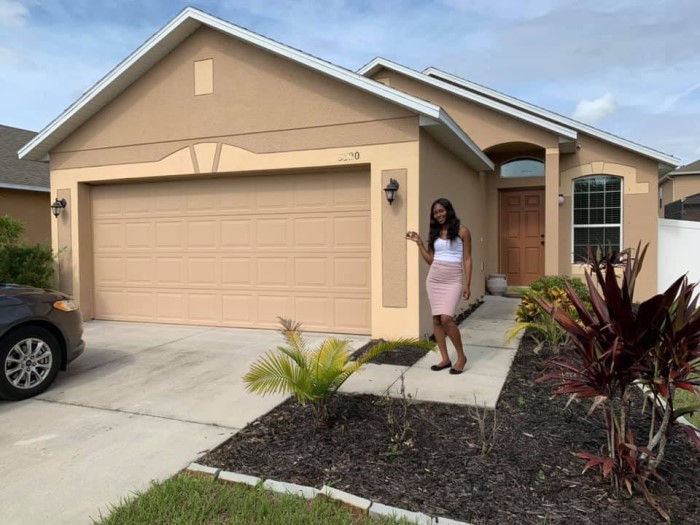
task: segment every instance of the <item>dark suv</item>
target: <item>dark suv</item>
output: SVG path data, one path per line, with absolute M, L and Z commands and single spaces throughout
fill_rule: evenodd
M 11 400 L 21 400 L 38 394 L 46 390 L 54 380 L 59 370 L 65 370 L 67 364 L 83 352 L 85 345 L 82 339 L 83 330 L 80 312 L 71 297 L 58 291 L 23 286 L 0 284 L 0 398 Z

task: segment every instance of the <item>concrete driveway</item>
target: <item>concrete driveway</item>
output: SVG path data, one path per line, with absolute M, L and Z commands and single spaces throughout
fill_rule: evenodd
M 147 488 L 151 480 L 161 480 L 173 475 L 203 453 L 217 446 L 250 422 L 272 409 L 283 400 L 282 396 L 262 397 L 246 393 L 241 377 L 256 359 L 282 342 L 281 334 L 274 331 L 92 321 L 85 324 L 86 351 L 56 381 L 46 393 L 34 399 L 16 403 L 0 402 L 0 523 L 4 525 L 86 524 L 135 491 Z M 362 337 L 347 337 L 356 348 L 369 340 Z M 310 342 L 322 340 L 322 334 L 307 334 Z

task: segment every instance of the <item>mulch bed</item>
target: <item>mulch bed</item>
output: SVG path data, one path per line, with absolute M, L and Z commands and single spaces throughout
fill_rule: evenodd
M 413 347 L 402 347 L 383 353 L 370 361 L 371 363 L 404 366 L 408 367 L 412 366 L 425 356 L 429 351 Z M 483 302 L 483 300 L 478 300 L 463 311 L 456 317 L 455 321 L 459 324 L 472 314 Z M 353 359 L 358 359 L 370 350 L 374 346 L 381 340 L 371 340 L 365 345 L 356 350 L 352 355 Z
M 585 415 L 588 403 L 573 403 L 565 409 L 565 399 L 549 399 L 550 388 L 532 383 L 549 351 L 534 355 L 531 339 L 525 336 L 515 359 L 497 409 L 498 433 L 491 453 L 481 455 L 481 436 L 471 408 L 435 403 L 411 403 L 406 421 L 401 416 L 402 401 L 363 395 L 338 395 L 331 407 L 332 420 L 326 428 L 316 429 L 310 407 L 299 408 L 290 400 L 250 425 L 198 461 L 203 464 L 252 475 L 318 487 L 325 484 L 393 506 L 480 524 L 527 523 L 655 524 L 664 522 L 641 496 L 616 498 L 609 493 L 609 485 L 593 472 L 582 474 L 582 461 L 574 457 L 571 451 L 597 451 L 605 436 L 598 423 Z M 669 510 L 674 523 L 700 524 L 700 455 L 693 449 L 684 433 L 679 431 L 668 445 L 666 459 L 659 472 L 666 480 L 649 483 L 652 493 Z M 400 422 L 407 421 L 410 428 L 400 444 L 391 442 L 397 428 L 387 424 L 389 412 Z M 445 374 L 435 380 L 456 380 Z
M 400 347 L 382 354 L 369 361 L 372 363 L 379 364 L 396 365 L 409 367 L 412 366 L 425 356 L 425 355 L 431 351 L 414 347 Z M 371 340 L 352 354 L 353 361 L 359 359 L 376 345 L 380 340 Z

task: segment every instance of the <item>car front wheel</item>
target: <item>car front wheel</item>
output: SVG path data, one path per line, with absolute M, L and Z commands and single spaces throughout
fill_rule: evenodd
M 60 351 L 59 344 L 55 336 L 45 329 L 40 327 L 27 326 L 10 333 L 0 341 L 0 398 L 11 400 L 22 400 L 36 395 L 46 390 L 56 377 L 60 366 Z

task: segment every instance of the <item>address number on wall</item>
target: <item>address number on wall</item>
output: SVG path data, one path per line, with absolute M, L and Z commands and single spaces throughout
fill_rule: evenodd
M 356 161 L 360 159 L 360 153 L 356 151 L 354 152 L 348 152 L 342 153 L 338 155 L 338 161 L 341 162 L 345 162 Z

